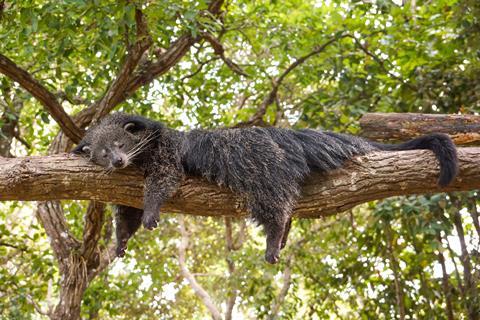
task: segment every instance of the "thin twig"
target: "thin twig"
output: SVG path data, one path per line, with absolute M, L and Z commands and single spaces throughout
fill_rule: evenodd
M 72 97 L 68 96 L 66 92 L 60 90 L 56 92 L 56 96 L 59 97 L 57 98 L 63 101 L 68 101 L 70 104 L 75 105 L 88 105 L 92 102 L 87 99 L 85 99 L 79 96 L 76 96 Z
M 385 65 L 385 61 L 381 59 L 376 55 L 369 50 L 366 46 L 361 43 L 359 39 L 352 35 L 348 34 L 346 36 L 354 40 L 355 44 L 367 55 L 374 59 L 383 71 L 390 77 L 396 80 L 397 80 L 408 87 L 413 90 L 416 90 L 417 88 L 408 82 L 407 82 L 401 77 L 394 74 L 388 69 L 387 69 Z M 390 62 L 386 61 L 390 64 L 390 67 L 393 67 Z
M 1 241 L 0 242 L 0 246 L 3 246 L 12 248 L 25 252 L 28 250 L 28 247 L 24 245 L 22 245 L 22 246 L 9 243 Z
M 189 235 L 186 229 L 183 215 L 179 215 L 178 217 L 180 233 L 181 233 L 181 240 L 178 246 L 178 259 L 182 276 L 186 279 L 196 295 L 199 297 L 210 312 L 214 320 L 221 320 L 222 318 L 221 314 L 219 310 L 215 305 L 212 299 L 209 294 L 205 290 L 196 280 L 192 273 L 191 274 L 186 265 L 186 250 L 188 246 L 189 239 Z
M 211 58 L 206 60 L 200 63 L 195 71 L 180 78 L 180 82 L 182 82 L 187 79 L 192 78 L 196 75 L 202 71 L 203 67 L 209 63 L 218 59 L 217 57 L 213 57 Z
M 280 309 L 284 302 L 290 288 L 291 284 L 291 278 L 292 272 L 291 267 L 293 256 L 294 255 L 290 255 L 287 259 L 283 273 L 283 282 L 281 290 L 275 298 L 271 306 L 269 315 L 268 315 L 267 319 L 271 320 L 278 319 L 278 314 Z
M 348 34 L 342 34 L 334 37 L 327 41 L 323 45 L 319 46 L 309 53 L 297 59 L 285 69 L 283 73 L 278 77 L 272 80 L 272 88 L 266 96 L 258 108 L 256 113 L 247 121 L 240 125 L 243 126 L 257 125 L 262 122 L 262 119 L 266 112 L 268 107 L 274 102 L 278 92 L 280 86 L 286 77 L 296 68 L 301 65 L 309 59 L 314 56 L 319 54 L 324 51 L 327 47 L 341 39 L 345 38 L 349 36 Z
M 225 50 L 221 42 L 211 34 L 207 32 L 203 32 L 205 33 L 202 33 L 202 37 L 208 42 L 209 42 L 213 49 L 215 53 L 216 54 L 221 58 L 230 69 L 234 72 L 245 77 L 248 77 L 248 75 L 239 65 L 235 63 L 225 55 Z

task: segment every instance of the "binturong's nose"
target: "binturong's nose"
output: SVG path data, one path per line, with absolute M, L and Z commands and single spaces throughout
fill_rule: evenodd
M 124 165 L 124 159 L 123 161 L 122 157 L 114 155 L 112 161 L 112 165 L 116 168 L 122 168 Z

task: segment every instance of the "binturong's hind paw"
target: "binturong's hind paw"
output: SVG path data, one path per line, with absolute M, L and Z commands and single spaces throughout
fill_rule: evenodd
M 126 243 L 126 241 L 122 242 L 117 244 L 116 251 L 116 256 L 119 257 L 123 257 L 125 256 L 125 252 L 127 248 Z
M 116 251 L 116 256 L 120 258 L 122 258 L 126 255 L 125 254 L 126 247 L 117 246 Z
M 268 249 L 265 255 L 265 259 L 268 263 L 273 264 L 274 264 L 278 263 L 279 259 L 279 250 L 277 250 L 270 252 L 269 253 Z
M 152 230 L 157 227 L 157 220 L 154 215 L 152 215 L 144 214 L 142 219 L 143 227 L 149 230 Z

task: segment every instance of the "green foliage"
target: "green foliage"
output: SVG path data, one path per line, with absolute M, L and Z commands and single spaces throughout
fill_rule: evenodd
M 272 80 L 279 77 L 295 60 L 308 54 L 334 37 L 349 34 L 296 68 L 287 76 L 279 88 L 278 101 L 268 107 L 264 121 L 281 126 L 321 128 L 358 133 L 357 119 L 366 112 L 474 113 L 480 111 L 480 6 L 477 0 L 416 1 L 418 7 L 399 6 L 397 1 L 229 1 L 221 22 L 196 13 L 207 6 L 207 1 L 149 1 L 142 5 L 156 47 L 167 48 L 181 34 L 187 32 L 197 37 L 200 25 L 219 37 L 227 56 L 240 66 L 250 77 L 237 75 L 216 55 L 207 42 L 201 42 L 167 74 L 137 92 L 117 109 L 142 114 L 180 128 L 230 126 L 250 118 L 272 87 Z M 478 235 L 470 217 L 474 205 L 478 206 L 478 193 L 464 194 L 456 204 L 446 195 L 415 196 L 390 199 L 357 207 L 353 212 L 317 221 L 295 221 L 289 241 L 278 266 L 267 265 L 263 259 L 264 239 L 257 227 L 247 227 L 247 238 L 241 249 L 229 252 L 226 248 L 224 220 L 209 218 L 187 218 L 187 227 L 191 233 L 186 265 L 217 306 L 225 309 L 227 296 L 233 291 L 238 292 L 233 318 L 266 318 L 281 291 L 285 268 L 291 268 L 290 288 L 278 314 L 284 319 L 399 319 L 396 277 L 400 284 L 407 316 L 411 319 L 446 319 L 444 290 L 438 257 L 441 252 L 446 260 L 454 318 L 465 318 L 466 301 L 461 292 L 463 277 L 457 231 L 449 216 L 454 208 L 461 210 L 473 272 L 478 282 L 480 264 Z M 31 73 L 52 91 L 61 90 L 70 101 L 77 97 L 89 103 L 101 97 L 124 61 L 128 46 L 135 38 L 135 12 L 131 1 L 66 0 L 62 1 L 7 1 L 0 17 L 0 51 Z M 180 240 L 176 215 L 162 215 L 161 227 L 153 232 L 140 231 L 130 246 L 125 258 L 115 262 L 89 286 L 83 301 L 82 314 L 85 318 L 116 319 L 208 319 L 209 313 L 180 274 L 177 246 Z M 0 205 L 0 319 L 39 319 L 31 300 L 45 308 L 56 303 L 59 278 L 56 264 L 43 229 L 34 217 L 34 206 L 27 203 L 8 203 Z M 28 150 L 17 142 L 13 147 L 14 154 L 44 154 L 57 133 L 58 127 L 36 100 L 22 92 L 23 107 L 20 116 L 20 134 L 32 147 Z M 67 221 L 74 235 L 81 238 L 85 202 L 63 202 Z M 85 103 L 64 103 L 67 112 L 73 114 L 86 107 Z M 0 90 L 15 86 L 8 80 L 1 77 Z M 232 275 L 228 270 L 229 260 L 236 264 Z M 236 233 L 240 229 L 238 220 L 234 225 Z

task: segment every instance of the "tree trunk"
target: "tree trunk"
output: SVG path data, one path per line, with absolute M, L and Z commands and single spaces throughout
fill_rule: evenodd
M 60 293 L 60 299 L 51 316 L 51 320 L 76 320 L 81 319 L 80 315 L 81 303 L 85 289 L 86 289 L 88 284 L 87 275 L 87 269 L 85 261 L 79 256 L 73 256 L 69 261 L 68 265 L 64 266 L 63 270 L 61 271 L 63 278 L 60 284 L 61 288 Z

